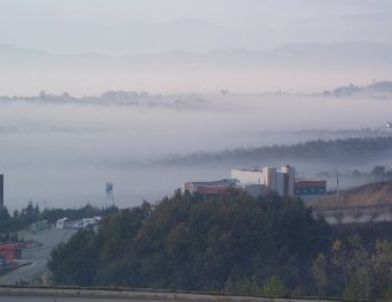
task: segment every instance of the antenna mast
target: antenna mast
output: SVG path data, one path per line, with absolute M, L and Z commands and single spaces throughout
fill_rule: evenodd
M 339 175 L 337 171 L 336 173 L 336 200 L 338 204 L 339 201 Z

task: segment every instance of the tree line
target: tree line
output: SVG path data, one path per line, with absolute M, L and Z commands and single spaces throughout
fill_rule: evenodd
M 392 137 L 388 136 L 351 138 L 331 140 L 318 140 L 290 145 L 277 145 L 252 148 L 241 148 L 213 153 L 209 152 L 200 152 L 188 155 L 174 157 L 166 160 L 161 164 L 180 164 L 189 165 L 219 163 L 237 163 L 251 164 L 282 159 L 287 160 L 310 162 L 309 161 L 328 163 L 362 163 L 367 160 L 385 158 L 390 155 L 392 148 Z
M 39 221 L 46 220 L 51 224 L 53 224 L 59 219 L 66 217 L 72 220 L 82 219 L 83 218 L 97 216 L 104 216 L 118 212 L 118 208 L 112 207 L 105 209 L 94 207 L 88 204 L 83 207 L 75 209 L 48 209 L 40 210 L 39 205 L 34 205 L 31 200 L 26 207 L 20 210 L 14 210 L 11 216 L 6 206 L 3 207 L 0 213 L 0 242 L 14 242 L 18 241 L 17 232 L 28 227 L 32 224 Z
M 312 278 L 310 271 L 312 261 L 319 253 L 328 249 L 329 243 L 329 226 L 323 221 L 317 221 L 312 218 L 311 210 L 305 207 L 300 200 L 279 197 L 273 194 L 257 200 L 243 193 L 232 192 L 229 194 L 213 198 L 176 194 L 170 198 L 165 198 L 155 206 L 145 203 L 141 206 L 106 218 L 101 225 L 98 232 L 82 231 L 53 251 L 49 265 L 55 284 L 74 284 L 87 286 L 98 285 L 196 290 L 233 290 L 243 283 L 256 283 L 267 291 L 271 288 L 281 288 L 304 292 Z

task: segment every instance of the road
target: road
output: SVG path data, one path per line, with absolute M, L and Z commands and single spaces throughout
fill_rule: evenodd
M 47 302 L 51 301 L 62 302 L 91 302 L 95 301 L 102 302 L 118 302 L 122 301 L 145 302 L 156 302 L 160 301 L 175 302 L 263 302 L 270 302 L 274 299 L 264 297 L 236 296 L 224 295 L 217 295 L 190 293 L 176 293 L 152 291 L 133 291 L 119 290 L 79 289 L 43 288 L 0 288 L 0 302 Z M 317 300 L 313 298 L 281 298 L 274 300 L 281 302 L 328 302 L 328 300 Z
M 22 280 L 30 283 L 43 275 L 47 271 L 46 266 L 51 250 L 60 243 L 69 239 L 75 231 L 68 229 L 51 229 L 35 234 L 26 234 L 24 238 L 40 243 L 40 246 L 26 249 L 22 251 L 22 259 L 31 263 L 31 264 L 21 267 L 1 276 L 0 277 L 0 285 L 13 285 Z
M 4 296 L 0 296 L 0 301 L 3 302 L 58 302 L 124 302 L 124 299 L 91 298 L 83 298 L 61 297 L 33 297 L 35 296 L 30 297 Z M 146 302 L 146 300 L 131 300 L 134 302 Z

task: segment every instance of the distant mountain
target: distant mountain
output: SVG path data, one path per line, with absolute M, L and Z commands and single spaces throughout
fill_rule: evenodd
M 387 136 L 346 138 L 333 140 L 317 140 L 289 145 L 280 145 L 233 149 L 215 153 L 207 152 L 203 152 L 174 157 L 160 163 L 162 164 L 173 165 L 182 165 L 186 166 L 220 164 L 222 165 L 233 166 L 239 165 L 251 167 L 258 166 L 263 163 L 282 162 L 298 162 L 305 163 L 335 165 L 362 164 L 370 162 L 376 159 L 380 160 L 390 157 L 392 152 L 392 136 Z
M 351 84 L 347 86 L 342 86 L 337 88 L 332 91 L 324 91 L 323 94 L 327 96 L 330 95 L 341 97 L 344 96 L 349 96 L 363 94 L 368 94 L 368 95 L 381 97 L 380 93 L 381 94 L 392 94 L 392 81 L 384 81 L 380 82 L 376 82 L 371 84 L 367 86 L 358 86 Z
M 303 90 L 335 85 L 344 80 L 365 82 L 375 78 L 392 78 L 392 45 L 363 42 L 345 42 L 347 43 L 327 44 L 304 43 L 288 44 L 275 49 L 255 51 L 240 49 L 225 49 L 202 53 L 179 51 L 174 51 L 114 56 L 96 53 L 70 54 L 58 54 L 6 45 L 0 45 L 0 75 L 2 79 L 0 86 L 0 94 L 32 93 L 40 90 L 65 91 L 87 93 L 97 93 L 107 89 L 118 90 L 198 91 L 206 89 L 218 90 L 224 88 L 234 91 L 263 91 L 287 89 Z
M 186 68 L 190 66 L 196 66 L 200 68 L 228 68 L 233 67 L 247 69 L 258 69 L 267 66 L 275 67 L 284 66 L 288 67 L 295 66 L 315 66 L 327 68 L 333 65 L 340 66 L 359 65 L 357 66 L 382 64 L 386 66 L 392 66 L 392 45 L 363 42 L 347 42 L 334 44 L 318 44 L 304 43 L 288 44 L 274 49 L 259 51 L 253 51 L 241 49 L 225 49 L 202 53 L 196 53 L 181 51 L 173 51 L 117 56 L 112 56 L 96 53 L 86 53 L 75 55 L 54 54 L 38 50 L 21 48 L 10 45 L 0 45 L 0 64 L 18 64 L 19 60 L 28 58 L 38 60 L 36 63 L 45 64 L 55 63 L 60 64 L 65 62 L 70 63 L 97 64 L 107 64 L 115 66 L 119 64 L 129 66 L 142 66 L 146 68 L 159 65 L 163 67 L 164 65 Z

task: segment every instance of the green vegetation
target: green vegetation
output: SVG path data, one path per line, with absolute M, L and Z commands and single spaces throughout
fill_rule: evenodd
M 325 295 L 342 296 L 348 299 L 362 301 L 377 298 L 383 298 L 388 299 L 392 297 L 392 242 L 384 241 L 377 241 L 368 248 L 363 245 L 358 234 L 350 238 L 333 242 L 331 248 L 326 255 L 320 253 L 313 263 L 313 271 L 315 282 L 318 288 L 320 295 Z
M 15 211 L 13 217 L 9 214 L 7 207 L 3 207 L 0 217 L 0 242 L 7 242 L 11 241 L 12 242 L 17 241 L 17 237 L 16 232 L 26 227 L 32 223 L 36 221 L 40 220 L 40 211 L 38 206 L 33 206 L 32 202 L 29 202 L 28 206 L 21 211 L 22 212 Z
M 153 206 L 148 203 L 136 208 L 124 210 L 105 218 L 97 233 L 90 230 L 83 230 L 53 251 L 49 264 L 54 284 L 92 286 L 120 286 L 124 287 L 211 291 L 239 295 L 267 296 L 271 297 L 296 296 L 342 297 L 355 300 L 388 299 L 392 298 L 392 241 L 376 235 L 390 229 L 389 225 L 359 229 L 332 229 L 323 221 L 314 220 L 310 209 L 306 208 L 301 200 L 285 198 L 271 195 L 256 200 L 245 194 L 234 191 L 228 195 L 211 198 L 176 194 Z M 358 233 L 366 240 L 364 245 Z
M 313 294 L 312 261 L 320 253 L 326 253 L 330 244 L 330 230 L 325 222 L 313 220 L 310 209 L 306 208 L 300 200 L 284 198 L 273 195 L 257 200 L 243 193 L 233 192 L 224 196 L 213 198 L 175 194 L 172 198 L 164 198 L 156 207 L 144 202 L 142 206 L 105 218 L 97 234 L 91 231 L 80 231 L 67 244 L 63 244 L 53 251 L 49 265 L 54 282 L 58 284 L 91 286 L 95 285 L 196 290 L 210 291 L 217 290 L 237 294 L 245 294 L 281 296 L 294 292 L 304 294 Z

